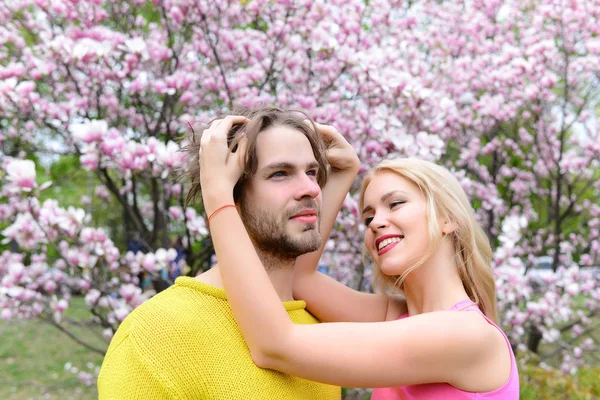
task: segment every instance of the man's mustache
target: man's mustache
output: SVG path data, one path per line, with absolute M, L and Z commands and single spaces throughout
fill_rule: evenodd
M 319 206 L 317 202 L 313 200 L 308 200 L 298 205 L 288 212 L 286 213 L 288 218 L 288 219 L 304 211 L 308 210 L 312 210 L 316 212 L 318 220 L 320 220 L 321 215 L 321 211 Z

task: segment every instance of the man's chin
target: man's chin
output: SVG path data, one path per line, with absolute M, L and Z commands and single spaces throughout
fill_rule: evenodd
M 315 230 L 310 231 L 304 231 L 302 237 L 297 238 L 295 241 L 299 248 L 302 248 L 304 251 L 304 253 L 309 253 L 317 250 L 321 245 L 321 239 L 320 234 Z
M 320 231 L 320 224 L 318 220 L 317 222 L 311 223 L 303 223 L 295 222 L 288 224 L 287 228 L 288 234 L 296 232 L 302 232 L 311 231 L 313 230 Z
M 314 235 L 320 238 L 320 234 L 319 227 L 314 224 L 306 224 L 296 227 L 290 227 L 293 229 L 288 229 L 287 233 L 288 237 L 295 241 L 303 241 L 307 240 Z

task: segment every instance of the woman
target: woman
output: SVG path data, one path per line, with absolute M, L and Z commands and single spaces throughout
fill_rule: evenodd
M 466 195 L 454 177 L 442 167 L 420 160 L 403 159 L 381 163 L 366 177 L 361 192 L 361 207 L 365 226 L 365 247 L 380 273 L 383 288 L 404 292 L 408 312 L 400 315 L 401 303 L 376 295 L 356 294 L 301 267 L 295 292 L 301 292 L 316 316 L 326 321 L 367 321 L 371 323 L 340 322 L 306 326 L 292 324 L 285 313 L 237 213 L 231 208 L 233 188 L 240 174 L 239 157 L 227 148 L 227 124 L 222 123 L 204 133 L 200 150 L 201 178 L 205 210 L 211 215 L 210 228 L 229 302 L 255 362 L 259 366 L 326 383 L 349 387 L 375 387 L 373 399 L 469 399 L 483 397 L 493 399 L 517 399 L 519 394 L 516 362 L 506 336 L 496 325 L 495 290 L 490 268 L 491 250 L 485 234 L 476 222 Z M 343 311 L 335 311 L 335 302 L 342 305 Z M 263 294 L 256 299 L 257 287 Z

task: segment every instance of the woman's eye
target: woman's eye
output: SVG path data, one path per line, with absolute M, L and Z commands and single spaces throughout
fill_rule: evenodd
M 394 208 L 395 207 L 403 204 L 407 202 L 405 201 L 394 201 L 390 203 L 390 209 Z
M 317 171 L 315 170 L 309 170 L 311 171 L 307 171 L 307 175 L 316 176 L 317 176 Z
M 372 221 L 373 219 L 373 217 L 369 217 L 365 219 L 364 222 L 365 226 L 367 226 L 368 227 Z

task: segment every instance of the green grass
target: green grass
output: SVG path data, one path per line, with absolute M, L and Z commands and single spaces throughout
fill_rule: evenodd
M 0 399 L 14 400 L 29 399 L 97 399 L 96 386 L 86 387 L 81 384 L 77 375 L 65 370 L 65 364 L 69 362 L 80 370 L 91 372 L 87 365 L 89 363 L 99 366 L 102 361 L 102 356 L 81 346 L 54 327 L 39 320 L 23 321 L 16 320 L 8 321 L 0 320 Z M 96 347 L 106 350 L 107 344 L 99 335 L 100 329 L 93 331 L 87 328 L 65 325 L 79 337 Z M 82 298 L 75 298 L 67 312 L 67 317 L 78 318 L 88 316 Z
M 547 371 L 535 366 L 522 366 L 519 371 L 521 387 L 520 396 L 521 400 L 552 400 L 557 399 L 580 400 L 592 400 L 600 398 L 600 381 L 598 377 L 600 373 L 600 369 L 585 367 L 579 369 L 575 375 L 566 375 L 557 370 Z

